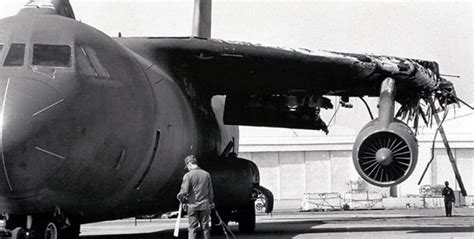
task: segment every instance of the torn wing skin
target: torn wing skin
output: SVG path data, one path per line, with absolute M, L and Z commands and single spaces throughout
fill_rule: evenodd
M 186 87 L 193 87 L 189 91 L 198 91 L 207 97 L 215 95 L 227 95 L 229 106 L 226 105 L 225 120 L 227 124 L 233 124 L 318 129 L 326 130 L 324 122 L 319 122 L 319 108 L 332 108 L 331 104 L 320 104 L 326 101 L 323 95 L 352 96 L 378 96 L 382 80 L 388 77 L 395 79 L 397 90 L 396 100 L 402 105 L 403 111 L 410 112 L 418 106 L 420 99 L 433 97 L 443 105 L 456 102 L 452 83 L 440 77 L 437 63 L 426 61 L 393 57 L 306 50 L 267 47 L 245 43 L 223 41 L 211 39 L 189 38 L 134 38 L 122 39 L 118 38 L 120 42 L 156 64 L 162 66 L 182 84 Z M 247 112 L 246 116 L 242 116 L 243 112 Z

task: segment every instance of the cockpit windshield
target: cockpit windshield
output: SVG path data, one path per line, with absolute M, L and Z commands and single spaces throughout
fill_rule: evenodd
M 0 44 L 0 55 L 2 52 L 3 48 L 3 44 Z
M 71 48 L 66 45 L 51 45 L 35 44 L 33 47 L 33 65 L 39 66 L 54 67 L 71 67 Z
M 24 63 L 25 48 L 25 44 L 11 44 L 10 49 L 6 58 L 5 63 L 4 61 L 4 66 L 22 66 Z
M 103 78 L 109 78 L 110 76 L 107 70 L 103 65 L 99 59 L 96 52 L 92 47 L 85 45 L 84 46 L 76 45 L 76 60 L 79 70 L 82 74 L 90 77 Z

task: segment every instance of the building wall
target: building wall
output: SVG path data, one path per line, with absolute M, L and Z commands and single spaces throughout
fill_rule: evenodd
M 306 172 L 305 176 L 306 178 L 305 182 L 306 186 L 306 192 L 318 192 L 316 191 L 325 192 L 331 192 L 331 188 L 333 179 L 332 169 L 330 157 L 330 152 L 324 151 L 319 152 L 317 151 L 309 151 L 305 153 L 305 168 Z M 326 170 L 320 170 L 324 168 Z
M 301 199 L 304 193 L 315 192 L 338 192 L 343 193 L 349 191 L 349 180 L 358 180 L 358 175 L 352 163 L 351 151 L 293 151 L 288 152 L 249 152 L 239 154 L 239 157 L 245 158 L 251 160 L 256 163 L 260 171 L 261 184 L 272 191 L 276 199 Z M 378 191 L 387 194 L 387 190 L 374 187 L 370 191 Z
M 463 178 L 463 182 L 465 187 L 470 191 L 467 192 L 471 195 L 474 195 L 474 150 L 470 149 L 462 148 L 464 149 L 456 149 L 456 158 L 460 173 Z M 457 184 L 453 188 L 457 190 L 459 188 Z
M 265 133 L 252 131 L 253 135 L 245 135 L 241 140 L 239 156 L 254 161 L 260 169 L 261 179 L 261 184 L 269 189 L 274 193 L 275 199 L 301 199 L 304 193 L 322 193 L 333 192 L 344 193 L 349 191 L 349 181 L 361 180 L 352 162 L 352 144 L 355 134 L 349 134 L 344 137 L 334 138 L 327 136 L 312 136 L 304 132 L 293 132 L 286 135 L 281 132 L 275 133 L 275 130 L 270 130 L 271 137 L 265 137 Z M 444 184 L 444 181 L 449 181 L 455 190 L 460 190 L 459 186 L 455 179 L 452 167 L 443 144 L 439 136 L 435 145 L 434 158 L 419 185 L 418 183 L 423 173 L 432 156 L 432 142 L 434 134 L 430 132 L 423 132 L 419 136 L 419 153 L 417 165 L 411 176 L 404 182 L 396 186 L 398 196 L 418 195 L 421 186 L 426 185 Z M 467 131 L 461 126 L 460 133 L 448 133 L 450 144 L 466 189 L 469 195 L 474 195 L 474 136 L 469 118 L 462 118 L 456 122 L 467 121 Z M 368 190 L 372 192 L 379 192 L 386 196 L 390 196 L 389 189 L 368 185 Z M 450 125 L 457 125 L 455 122 Z
M 432 167 L 431 172 L 437 177 L 432 177 L 431 184 L 444 184 L 445 181 L 449 181 L 451 187 L 455 190 L 460 190 L 459 184 L 457 182 L 453 171 L 452 166 L 447 155 L 446 151 L 442 149 L 437 149 L 436 152 L 437 157 L 435 158 L 434 163 L 435 167 Z M 458 168 L 463 180 L 463 183 L 467 191 L 470 195 L 474 195 L 474 169 L 473 165 L 474 157 L 474 149 L 469 149 L 462 148 L 458 149 L 454 149 L 454 154 Z

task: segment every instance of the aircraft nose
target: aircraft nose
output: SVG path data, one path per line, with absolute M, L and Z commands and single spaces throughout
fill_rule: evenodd
M 3 77 L 0 81 L 0 180 L 0 194 L 3 195 L 13 193 L 17 196 L 27 192 L 37 190 L 44 178 L 44 168 L 45 164 L 38 158 L 38 152 L 45 143 L 41 139 L 41 135 L 50 129 L 45 127 L 58 109 L 64 101 L 56 90 L 44 82 L 33 79 L 17 77 Z

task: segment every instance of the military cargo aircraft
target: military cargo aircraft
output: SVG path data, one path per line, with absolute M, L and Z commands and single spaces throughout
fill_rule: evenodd
M 6 221 L 7 232 L 13 238 L 78 238 L 80 224 L 173 210 L 177 208 L 176 194 L 184 172 L 184 156 L 196 154 L 200 165 L 211 173 L 216 193 L 216 207 L 225 221 L 237 221 L 242 232 L 252 232 L 255 227 L 254 201 L 259 193 L 267 197 L 267 213 L 272 210 L 273 195 L 259 183 L 259 170 L 253 162 L 237 157 L 239 138 L 237 125 L 301 128 L 328 131 L 320 115 L 321 110 L 334 107 L 326 95 L 340 96 L 344 106 L 350 97 L 380 96 L 379 115 L 362 129 L 354 145 L 354 165 L 361 176 L 370 183 L 380 186 L 392 186 L 404 181 L 414 169 L 417 159 L 417 141 L 410 127 L 398 118 L 424 119 L 437 111 L 433 108 L 427 113 L 420 102 L 430 102 L 442 109 L 457 101 L 453 85 L 440 76 L 436 62 L 394 57 L 267 47 L 245 43 L 223 41 L 210 38 L 210 0 L 196 1 L 194 36 L 179 38 L 112 38 L 92 27 L 75 20 L 74 12 L 68 0 L 30 0 L 17 15 L 0 20 L 0 161 L 0 207 Z M 395 114 L 394 102 L 401 104 L 399 112 Z

